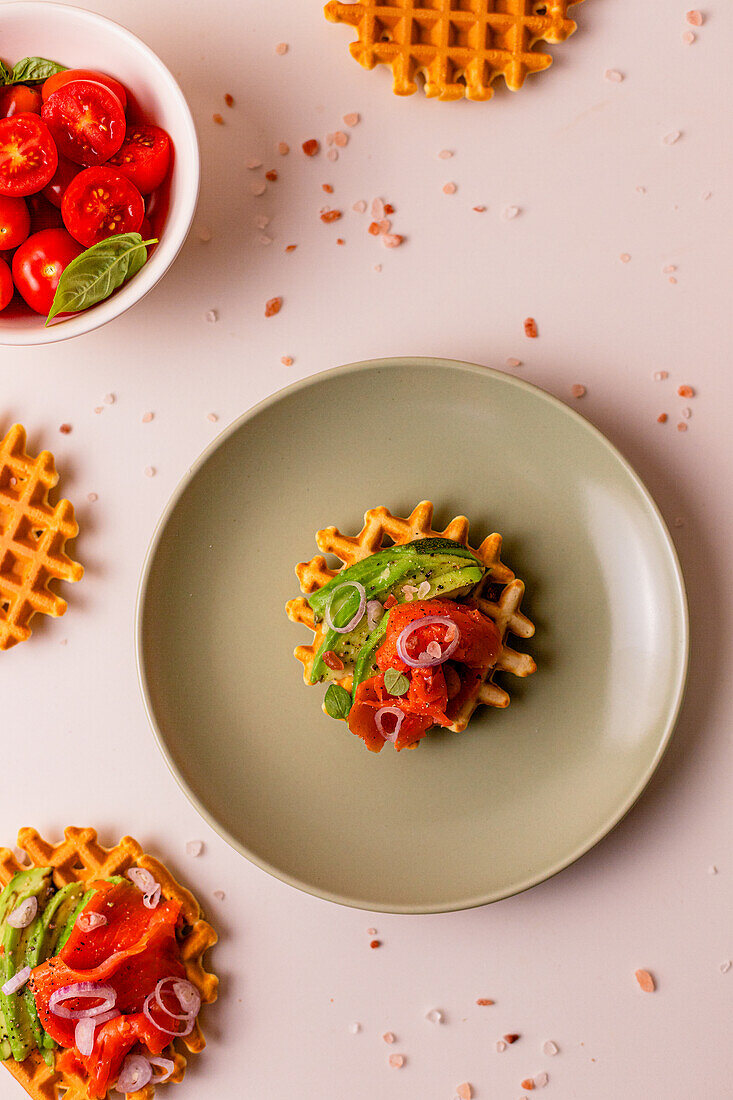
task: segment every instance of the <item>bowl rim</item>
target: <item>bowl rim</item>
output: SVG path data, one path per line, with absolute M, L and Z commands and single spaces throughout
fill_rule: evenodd
M 177 240 L 171 235 L 163 236 L 154 254 L 135 278 L 111 297 L 88 310 L 52 324 L 48 327 L 31 328 L 0 324 L 0 346 L 40 346 L 64 341 L 97 329 L 125 313 L 148 294 L 170 268 L 185 243 L 194 219 L 200 188 L 200 156 L 198 138 L 190 107 L 176 79 L 160 57 L 140 38 L 122 24 L 101 14 L 77 6 L 52 2 L 48 0 L 6 0 L 0 6 L 0 26 L 5 15 L 26 12 L 36 18 L 45 14 L 58 18 L 70 17 L 89 26 L 93 31 L 102 27 L 123 39 L 146 58 L 161 80 L 166 83 L 179 110 L 186 134 L 186 142 L 191 161 L 191 172 L 181 193 L 181 226 Z
M 209 826 L 237 852 L 253 864 L 287 885 L 324 900 L 368 912 L 420 915 L 453 912 L 476 908 L 517 895 L 551 878 L 580 859 L 615 828 L 638 801 L 657 769 L 669 745 L 683 704 L 689 667 L 690 635 L 688 599 L 680 561 L 669 529 L 654 498 L 633 466 L 599 429 L 577 411 L 540 387 L 496 369 L 465 361 L 417 355 L 379 358 L 337 366 L 293 382 L 258 402 L 236 418 L 213 439 L 186 471 L 171 494 L 151 536 L 142 567 L 135 605 L 134 641 L 137 676 L 146 715 L 157 744 L 170 771 L 182 791 Z M 681 657 L 674 695 L 670 694 L 666 719 L 655 754 L 624 800 L 591 835 L 585 838 L 576 849 L 548 868 L 528 877 L 507 890 L 433 904 L 389 904 L 351 897 L 317 887 L 283 871 L 258 856 L 220 824 L 179 772 L 157 721 L 148 685 L 143 652 L 143 615 L 151 569 L 166 526 L 187 487 L 213 454 L 245 424 L 282 399 L 325 381 L 365 369 L 392 369 L 415 364 L 429 366 L 441 366 L 457 372 L 487 376 L 539 398 L 575 422 L 609 453 L 631 480 L 656 523 L 670 559 L 676 590 L 676 610 L 680 612 Z

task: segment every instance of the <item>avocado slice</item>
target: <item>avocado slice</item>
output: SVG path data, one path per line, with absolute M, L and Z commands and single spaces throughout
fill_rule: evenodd
M 65 945 L 71 934 L 78 918 L 97 891 L 96 886 L 84 891 L 82 883 L 73 883 L 79 890 L 75 905 L 65 912 L 65 923 L 61 926 L 61 930 L 51 954 L 58 954 Z M 127 881 L 123 876 L 113 876 L 103 880 L 115 885 Z
M 59 940 L 71 913 L 75 911 L 79 901 L 84 892 L 83 884 L 75 882 L 65 886 L 50 899 L 28 943 L 24 965 L 34 968 L 56 954 Z M 43 1030 L 41 1026 L 32 992 L 27 986 L 24 992 L 28 1011 L 32 1019 L 36 1021 L 42 1032 L 41 1041 L 38 1045 L 46 1059 L 49 1052 L 55 1049 L 56 1044 Z
M 401 603 L 406 601 L 404 586 L 409 584 L 414 588 L 427 581 L 430 587 L 424 598 L 444 597 L 457 598 L 471 591 L 483 578 L 486 568 L 473 552 L 458 543 L 443 539 L 424 539 L 382 550 L 344 570 L 307 599 L 318 622 L 322 619 L 336 588 L 349 581 L 357 581 L 364 586 L 367 600 L 379 598 L 382 603 L 391 593 Z M 323 661 L 323 654 L 329 650 L 338 654 L 347 665 L 357 661 L 360 650 L 367 644 L 369 632 L 365 615 L 352 631 L 342 634 L 335 630 L 327 630 L 311 669 L 310 683 L 337 678 Z M 358 610 L 359 595 L 356 590 L 347 591 L 342 603 L 331 616 L 336 625 L 347 623 Z
M 0 986 L 4 984 L 26 965 L 26 955 L 42 924 L 44 910 L 54 891 L 51 868 L 33 868 L 15 875 L 0 899 L 0 910 L 2 914 L 2 938 L 3 954 L 0 960 Z M 0 992 L 0 1010 L 12 1056 L 18 1061 L 23 1061 L 32 1050 L 42 1046 L 44 1036 L 32 998 L 32 1012 L 24 989 L 8 996 Z M 7 917 L 16 908 L 30 897 L 36 897 L 38 904 L 38 914 L 26 928 L 14 928 L 7 923 Z

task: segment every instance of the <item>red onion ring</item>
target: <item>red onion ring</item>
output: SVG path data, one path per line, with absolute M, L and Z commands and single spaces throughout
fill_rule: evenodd
M 143 896 L 143 903 L 146 908 L 153 909 L 157 908 L 161 898 L 161 885 L 156 884 L 155 889 L 150 893 L 146 892 Z
M 24 987 L 31 975 L 31 968 L 27 966 L 21 969 L 2 986 L 1 990 L 2 994 L 9 996 L 17 992 Z
M 82 913 L 78 918 L 76 923 L 80 930 L 85 933 L 90 932 L 97 928 L 108 925 L 108 918 L 100 913 L 91 912 L 93 913 Z
M 7 924 L 11 927 L 17 929 L 22 929 L 28 927 L 36 917 L 38 909 L 38 900 L 36 896 L 31 896 L 26 899 L 15 909 L 7 916 Z
M 374 599 L 368 601 L 366 605 L 368 627 L 371 632 L 383 616 L 384 610 L 383 606 L 379 600 Z
M 126 1094 L 134 1093 L 146 1086 L 151 1080 L 153 1075 L 150 1063 L 143 1056 L 134 1054 L 127 1056 L 123 1064 L 115 1086 L 117 1091 Z
M 405 716 L 404 712 L 399 708 L 392 706 L 385 706 L 376 711 L 375 718 L 376 725 L 379 732 L 385 740 L 395 743 Z M 390 733 L 383 728 L 382 718 L 388 714 L 394 715 L 396 719 L 395 729 Z
M 364 614 L 366 606 L 366 592 L 364 586 L 358 582 L 352 581 L 347 581 L 335 588 L 326 607 L 324 617 L 329 630 L 335 631 L 336 633 L 343 634 L 349 633 L 360 621 Z M 338 627 L 334 625 L 331 617 L 331 608 L 337 593 L 348 587 L 353 587 L 359 592 L 360 598 L 359 607 L 356 613 L 346 626 L 342 627 Z
M 416 619 L 406 626 L 397 639 L 396 648 L 399 658 L 407 665 L 412 668 L 421 668 L 434 667 L 443 663 L 449 658 L 458 646 L 460 639 L 460 630 L 454 622 L 446 616 L 429 616 Z M 428 625 L 443 625 L 450 628 L 454 631 L 454 635 L 442 651 L 440 656 L 435 658 L 430 657 L 426 654 L 422 654 L 416 660 L 407 653 L 406 642 L 415 630 Z
M 196 1021 L 195 1014 L 187 1015 L 181 1022 L 187 1025 L 184 1030 L 169 1028 L 159 1022 L 153 1017 L 151 1009 L 151 1001 L 156 997 L 154 992 L 148 995 L 143 1005 L 143 1013 L 152 1025 L 164 1034 L 174 1037 L 184 1037 L 192 1032 Z M 162 1010 L 173 1019 L 172 1015 L 165 1009 Z
M 49 1010 L 56 1015 L 64 1019 L 77 1020 L 87 1017 L 98 1017 L 112 1009 L 116 1002 L 117 993 L 112 987 L 96 982 L 82 982 L 65 986 L 53 992 L 49 1000 Z M 62 1006 L 65 1000 L 81 998 L 103 998 L 102 1003 L 88 1008 L 71 1010 Z
M 144 894 L 150 894 L 155 890 L 158 884 L 151 873 L 146 869 L 138 867 L 130 867 L 126 873 L 126 877 Z
M 93 1017 L 83 1017 L 78 1020 L 75 1029 L 74 1038 L 75 1046 L 83 1057 L 89 1057 L 93 1051 L 95 1039 L 96 1021 Z
M 161 1084 L 168 1080 L 172 1075 L 175 1070 L 175 1062 L 171 1059 L 153 1056 L 149 1056 L 148 1060 L 151 1066 L 162 1068 L 163 1075 L 154 1075 L 151 1081 L 155 1084 Z
M 172 976 L 160 980 L 157 984 L 155 991 L 155 1000 L 162 1010 L 174 1020 L 188 1020 L 191 1015 L 197 1015 L 201 1005 L 201 999 L 198 991 L 192 982 Z M 180 1015 L 171 1012 L 163 1002 L 161 995 L 163 987 L 170 982 L 174 983 L 172 990 L 184 1012 Z

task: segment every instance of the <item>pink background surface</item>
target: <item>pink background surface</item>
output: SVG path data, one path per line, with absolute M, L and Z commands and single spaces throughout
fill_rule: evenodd
M 348 55 L 349 30 L 327 24 L 313 0 L 212 0 L 204 9 L 167 0 L 90 5 L 122 20 L 156 50 L 180 80 L 200 127 L 204 181 L 196 228 L 165 281 L 128 315 L 79 340 L 38 350 L 3 349 L 0 359 L 0 421 L 26 423 L 32 447 L 53 449 L 83 530 L 76 548 L 88 571 L 63 621 L 37 625 L 32 642 L 3 656 L 1 677 L 5 767 L 0 819 L 4 843 L 26 822 L 54 836 L 65 823 L 96 824 L 107 843 L 129 830 L 193 884 L 222 934 L 214 962 L 223 979 L 220 1005 L 206 1014 L 210 1049 L 192 1066 L 181 1096 L 451 1100 L 460 1081 L 471 1081 L 477 1100 L 518 1100 L 522 1078 L 548 1071 L 547 1096 L 602 1100 L 732 1095 L 733 1071 L 729 1027 L 733 973 L 719 969 L 733 955 L 731 827 L 731 603 L 730 136 L 732 6 L 711 0 L 694 44 L 684 46 L 685 3 L 591 0 L 574 9 L 580 31 L 553 52 L 557 63 L 514 96 L 500 89 L 491 104 L 449 104 L 392 98 L 388 73 L 362 71 Z M 578 864 L 524 895 L 481 910 L 438 917 L 372 917 L 299 894 L 249 865 L 206 828 L 172 780 L 148 729 L 137 685 L 133 649 L 134 600 L 143 557 L 156 520 L 179 478 L 219 429 L 258 400 L 297 378 L 358 358 L 411 354 L 451 356 L 502 368 L 509 356 L 523 360 L 516 373 L 569 401 L 574 382 L 588 387 L 578 406 L 633 462 L 656 497 L 674 534 L 687 580 L 692 612 L 692 663 L 687 701 L 670 750 L 647 792 L 622 824 Z M 394 230 L 408 238 L 400 249 L 385 251 L 350 205 L 379 196 L 395 205 Z M 339 129 L 350 110 L 362 114 L 337 162 L 302 157 L 300 142 Z M 642 995 L 632 975 L 641 966 L 655 973 L 657 993 Z M 250 188 L 272 166 L 281 176 L 260 198 Z M 324 204 L 346 211 L 339 224 L 324 226 L 317 215 Z M 184 854 L 186 840 L 204 839 L 205 854 L 195 862 Z M 494 1042 L 505 1032 L 520 1032 L 521 1040 L 499 1055 Z M 265 321 L 264 301 L 283 295 L 282 313 Z M 540 339 L 526 340 L 521 322 L 535 316 Z M 20 1096 L 16 1083 L 2 1075 L 0 1097 Z M 676 430 L 684 406 L 693 410 L 685 434 Z M 434 1006 L 446 1013 L 443 1025 L 424 1019 Z M 407 1056 L 402 1070 L 388 1067 L 391 1052 Z M 607 68 L 625 74 L 620 85 L 603 80 Z M 680 383 L 695 387 L 692 401 L 676 396 Z M 548 1038 L 561 1048 L 554 1059 L 541 1053 Z M 257 216 L 272 218 L 261 244 Z M 288 158 L 274 152 L 283 139 L 293 147 Z M 509 204 L 522 210 L 513 221 L 501 217 Z M 369 950 L 371 924 L 384 946 Z M 243 167 L 251 157 L 265 162 L 258 172 Z

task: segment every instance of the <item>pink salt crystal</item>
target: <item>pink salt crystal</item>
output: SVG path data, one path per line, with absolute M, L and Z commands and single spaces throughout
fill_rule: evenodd
M 587 391 L 585 386 L 581 384 L 575 384 L 571 386 L 571 393 L 574 398 L 581 398 L 585 395 Z
M 542 1049 L 544 1054 L 548 1056 L 554 1056 L 559 1053 L 559 1049 L 557 1045 L 554 1041 L 548 1040 L 543 1045 Z
M 534 1084 L 536 1088 L 543 1088 L 548 1084 L 549 1080 L 549 1075 L 544 1070 L 534 1078 Z
M 664 370 L 661 370 L 654 372 L 653 377 L 655 381 L 662 381 L 668 378 L 669 376 L 668 372 Z
M 630 254 L 626 253 L 622 253 L 619 257 L 622 263 L 626 263 L 630 262 L 631 258 Z
M 456 1090 L 459 1100 L 472 1100 L 473 1095 L 473 1091 L 469 1082 L 465 1082 L 457 1086 Z
M 379 197 L 373 200 L 371 208 L 371 214 L 374 219 L 377 220 L 381 219 L 384 215 L 384 202 Z
M 264 230 L 269 224 L 271 219 L 265 215 L 258 215 L 255 220 L 255 225 L 260 229 Z
M 520 359 L 513 357 L 509 357 L 506 361 L 506 365 L 512 368 L 518 367 L 522 365 L 522 361 Z
M 500 1053 L 506 1051 L 507 1043 L 503 1040 L 498 1040 L 496 1043 L 496 1050 Z
M 644 186 L 638 185 L 636 188 L 637 193 L 642 194 L 646 194 L 646 189 Z
M 212 235 L 211 231 L 208 227 L 204 226 L 200 226 L 197 230 L 197 234 L 198 238 L 201 242 L 208 242 L 212 239 Z
M 676 265 L 670 264 L 663 267 L 663 273 L 668 274 L 675 272 L 677 269 Z
M 276 45 L 275 50 L 276 54 L 281 55 L 285 55 L 288 51 L 289 47 L 286 42 L 281 42 Z
M 338 150 L 335 148 L 331 148 L 327 151 L 326 156 L 329 161 L 334 162 L 338 160 L 339 156 Z
M 382 270 L 382 265 L 380 264 L 374 264 L 373 269 L 376 273 L 380 273 Z
M 384 234 L 381 239 L 384 247 L 392 249 L 398 247 L 402 244 L 404 239 L 402 235 L 396 234 Z
M 262 167 L 262 161 L 257 159 L 253 159 L 247 162 L 247 169 L 253 170 Z
M 453 157 L 453 152 L 447 149 L 442 149 L 438 154 L 439 159 L 449 159 Z
M 98 494 L 93 492 L 87 493 L 87 501 L 90 503 L 95 503 L 98 499 Z
M 260 197 L 265 193 L 266 189 L 266 183 L 261 182 L 251 184 L 251 190 L 252 194 L 256 197 Z
M 405 1059 L 403 1055 L 399 1054 L 391 1054 L 388 1059 L 390 1067 L 397 1068 L 402 1068 L 405 1063 Z
M 683 43 L 689 45 L 694 43 L 696 39 L 695 34 L 691 31 L 685 31 L 682 35 L 682 39 Z
M 391 228 L 391 223 L 389 219 L 385 218 L 378 222 L 379 229 L 382 234 L 386 234 L 390 232 Z
M 670 276 L 668 280 L 669 284 L 675 285 L 677 284 L 677 280 L 674 276 Z
M 665 145 L 672 145 L 676 143 L 681 136 L 681 131 L 672 131 L 663 136 L 662 140 Z
M 198 840 L 191 840 L 186 843 L 185 849 L 187 855 L 194 858 L 198 858 L 203 853 L 204 845 L 202 841 Z
M 281 364 L 288 367 L 293 365 L 294 361 L 292 357 L 288 356 L 282 356 L 281 359 Z
M 507 206 L 503 212 L 503 217 L 507 220 L 512 220 L 518 216 L 520 212 L 520 208 L 516 206 Z
M 448 182 L 444 184 L 442 189 L 444 194 L 449 195 L 456 193 L 457 189 L 457 185 L 453 182 Z
M 147 466 L 144 471 L 146 477 L 151 478 L 155 476 L 156 472 L 155 468 L 151 466 Z
M 348 144 L 349 138 L 348 134 L 342 131 L 337 131 L 334 135 L 334 142 L 336 146 L 340 147 L 344 147 Z
M 290 150 L 289 146 L 285 141 L 280 141 L 277 146 L 277 150 L 279 154 L 283 156 L 288 154 Z
M 114 394 L 110 393 L 104 397 L 104 403 L 107 405 L 112 405 L 116 403 L 116 398 Z
M 698 9 L 691 9 L 686 14 L 686 19 L 689 24 L 698 27 L 703 25 L 703 15 Z
M 360 117 L 359 113 L 355 112 L 350 112 L 343 116 L 343 120 L 344 124 L 350 127 L 356 126 L 360 121 Z
M 362 214 L 366 211 L 367 207 L 367 203 L 363 200 L 359 200 L 353 204 L 352 208 L 354 212 Z
M 151 412 L 147 412 L 143 414 L 142 419 L 142 423 L 150 423 L 154 418 L 154 414 L 151 410 Z
M 218 420 L 218 415 L 212 412 L 207 414 L 207 420 L 215 424 Z
M 623 74 L 617 70 L 609 69 L 604 72 L 604 79 L 609 82 L 616 83 L 621 83 L 624 79 Z
M 260 243 L 265 246 L 271 244 L 273 239 L 269 236 L 262 234 L 264 235 L 260 235 L 259 240 Z
M 482 213 L 486 211 L 486 209 L 487 209 L 485 205 L 477 205 L 472 208 L 474 212 Z
M 220 890 L 213 891 L 213 896 L 216 900 L 220 901 L 224 901 L 226 896 L 224 891 Z
M 98 406 L 93 409 L 95 414 L 99 415 L 100 414 L 104 411 L 104 407 L 102 406 Z
M 393 1044 L 396 1040 L 396 1036 L 391 1032 L 385 1032 L 382 1037 L 384 1042 L 388 1044 Z

